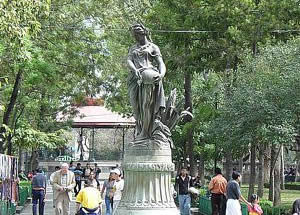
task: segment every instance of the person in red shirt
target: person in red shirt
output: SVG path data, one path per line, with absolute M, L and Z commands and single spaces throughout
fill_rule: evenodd
M 263 210 L 261 208 L 258 203 L 259 203 L 259 199 L 258 195 L 254 194 L 253 193 L 250 199 L 251 199 L 251 205 L 248 205 L 248 209 L 249 215 L 259 215 L 263 214 Z
M 213 177 L 209 184 L 208 188 L 212 194 L 211 200 L 212 208 L 212 215 L 224 215 L 226 210 L 225 208 L 226 206 L 226 199 L 225 195 L 227 183 L 227 181 L 223 176 L 220 168 L 216 168 L 215 171 L 215 177 Z

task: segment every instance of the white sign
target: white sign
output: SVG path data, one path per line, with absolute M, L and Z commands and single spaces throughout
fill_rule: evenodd
M 80 159 L 73 158 L 69 156 L 65 155 L 63 156 L 59 156 L 55 158 L 55 161 L 64 162 L 78 161 Z

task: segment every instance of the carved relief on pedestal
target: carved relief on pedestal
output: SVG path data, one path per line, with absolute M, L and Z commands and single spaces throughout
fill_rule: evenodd
M 141 171 L 126 171 L 127 177 L 131 179 L 126 183 L 123 196 L 119 207 L 136 208 L 174 208 L 175 206 L 173 198 L 171 192 L 171 186 L 170 182 L 171 178 L 171 172 L 159 172 L 151 171 L 147 172 Z M 130 193 L 125 191 L 130 189 Z

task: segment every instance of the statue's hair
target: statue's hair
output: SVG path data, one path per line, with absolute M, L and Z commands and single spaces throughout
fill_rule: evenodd
M 141 33 L 145 35 L 150 42 L 152 42 L 150 31 L 141 23 L 135 23 L 137 24 L 133 24 L 130 28 L 130 30 L 133 34 L 136 33 Z

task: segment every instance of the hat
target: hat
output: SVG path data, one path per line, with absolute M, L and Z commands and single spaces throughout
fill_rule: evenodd
M 121 175 L 121 173 L 119 169 L 116 168 L 112 170 L 111 169 L 110 173 L 114 173 L 118 175 Z

